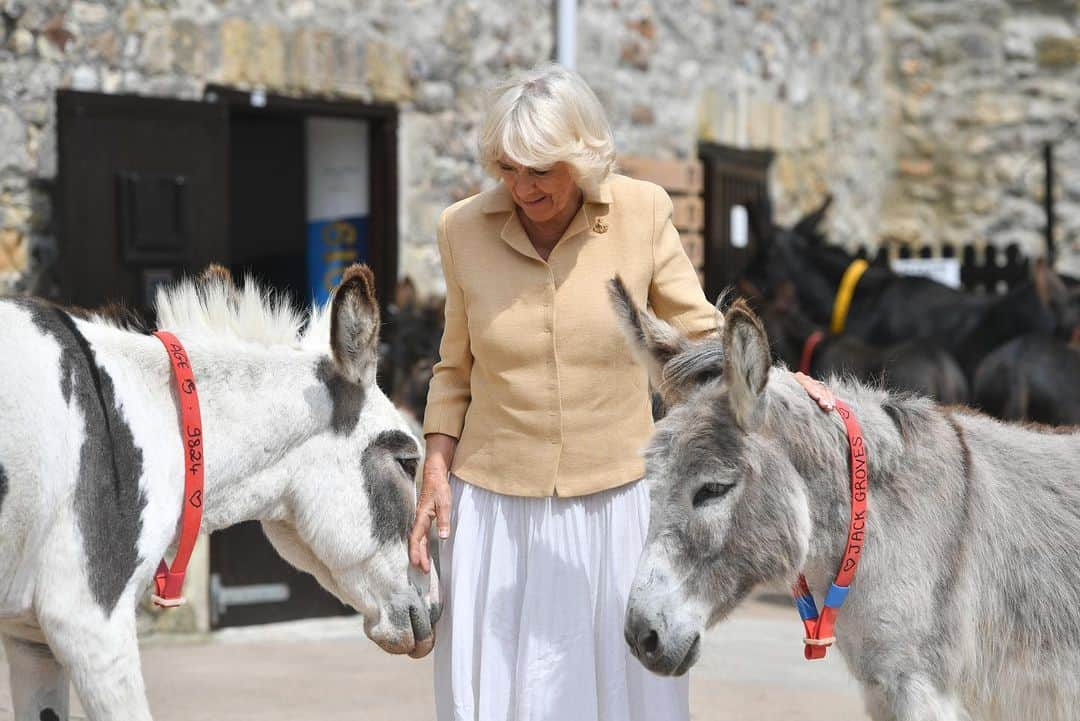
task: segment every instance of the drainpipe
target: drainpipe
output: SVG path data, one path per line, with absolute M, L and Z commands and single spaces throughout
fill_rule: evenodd
M 561 65 L 569 69 L 575 69 L 577 9 L 578 0 L 556 0 L 556 61 Z

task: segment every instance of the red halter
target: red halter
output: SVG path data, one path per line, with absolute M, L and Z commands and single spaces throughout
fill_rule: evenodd
M 169 355 L 180 403 L 185 481 L 184 500 L 182 512 L 182 527 L 178 549 L 171 568 L 162 559 L 154 577 L 156 592 L 151 598 L 156 605 L 166 608 L 176 607 L 186 603 L 181 593 L 187 566 L 201 525 L 204 478 L 204 452 L 200 409 L 194 376 L 185 350 L 179 340 L 173 334 L 163 331 L 157 331 L 153 334 L 163 343 Z
M 820 616 L 804 576 L 800 575 L 793 591 L 797 607 L 805 627 L 804 655 L 807 660 L 824 659 L 828 646 L 835 642 L 834 627 L 838 612 L 845 599 L 859 562 L 867 528 L 868 471 L 866 448 L 859 424 L 849 406 L 838 399 L 835 406 L 844 423 L 850 447 L 851 508 L 847 543 L 836 578 L 826 595 Z

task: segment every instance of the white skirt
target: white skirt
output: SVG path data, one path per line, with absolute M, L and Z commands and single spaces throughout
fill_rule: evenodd
M 645 485 L 637 482 L 597 494 L 571 498 L 532 498 L 497 494 L 452 477 L 451 538 L 440 544 L 440 568 L 445 609 L 438 626 L 434 657 L 434 686 L 438 721 L 687 721 L 689 717 L 689 684 L 687 676 L 675 679 L 654 676 L 630 654 L 622 632 L 628 596 L 647 531 L 649 500 Z

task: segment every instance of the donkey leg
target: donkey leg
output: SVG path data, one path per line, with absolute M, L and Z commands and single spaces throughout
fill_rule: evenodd
M 10 669 L 11 691 L 14 709 L 14 721 L 69 721 L 69 680 L 66 672 L 47 645 L 4 636 L 3 641 Z
M 71 680 L 90 721 L 152 721 L 141 671 L 133 609 L 123 609 L 118 607 L 109 619 L 96 625 L 88 616 L 80 617 L 77 621 L 57 624 L 54 628 L 48 629 L 50 642 L 70 672 Z

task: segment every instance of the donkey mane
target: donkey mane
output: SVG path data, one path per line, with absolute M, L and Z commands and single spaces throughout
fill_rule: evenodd
M 671 358 L 662 369 L 662 384 L 675 386 L 689 384 L 720 375 L 723 367 L 724 357 L 723 345 L 719 337 L 696 343 Z
M 155 306 L 159 327 L 188 336 L 266 346 L 283 346 L 296 348 L 321 349 L 326 347 L 330 324 L 329 303 L 323 306 L 313 305 L 307 313 L 301 313 L 293 307 L 287 295 L 262 286 L 250 276 L 245 276 L 242 284 L 235 284 L 226 270 L 212 265 L 203 275 L 161 287 L 157 290 Z

